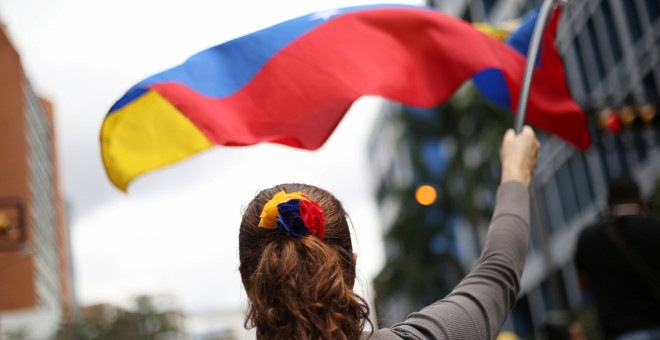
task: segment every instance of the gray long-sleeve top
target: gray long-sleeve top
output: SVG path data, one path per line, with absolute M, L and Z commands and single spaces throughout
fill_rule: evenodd
M 495 339 L 515 302 L 520 286 L 520 281 L 527 251 L 529 235 L 529 199 L 528 190 L 521 183 L 512 181 L 503 184 L 498 188 L 496 205 L 489 229 L 483 252 L 477 265 L 457 286 L 448 296 L 417 312 L 410 314 L 406 320 L 391 327 L 377 330 L 372 334 L 365 332 L 363 339 L 393 340 L 398 339 L 450 339 L 455 340 L 464 339 L 468 340 Z

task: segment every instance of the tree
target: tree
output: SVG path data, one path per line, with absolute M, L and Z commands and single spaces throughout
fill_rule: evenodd
M 136 298 L 135 303 L 135 310 L 129 310 L 110 305 L 99 305 L 83 308 L 83 318 L 77 322 L 62 324 L 54 337 L 55 340 L 85 340 L 90 339 L 103 340 L 120 339 L 129 340 L 178 339 L 182 331 L 181 326 L 182 313 L 174 310 L 162 311 L 158 310 L 154 307 L 153 298 L 149 296 L 143 295 Z
M 6 339 L 9 340 L 26 340 L 30 339 L 29 331 L 27 329 L 23 328 L 18 330 L 17 330 L 6 333 Z
M 407 149 L 414 179 L 403 186 L 384 184 L 379 191 L 379 200 L 393 196 L 401 205 L 400 213 L 385 236 L 388 259 L 382 271 L 375 279 L 376 303 L 378 309 L 398 300 L 398 309 L 405 308 L 403 315 L 429 304 L 446 295 L 466 273 L 459 262 L 453 230 L 459 220 L 473 230 L 473 235 L 479 235 L 480 228 L 485 228 L 492 213 L 494 201 L 494 192 L 499 182 L 499 148 L 504 131 L 512 126 L 512 114 L 496 107 L 481 97 L 473 87 L 468 85 L 463 88 L 450 102 L 431 110 L 405 108 L 390 117 L 390 123 L 402 126 L 404 131 L 398 145 Z M 412 199 L 415 190 L 419 185 L 431 183 L 440 191 L 440 200 L 429 206 L 422 206 Z M 444 150 L 443 163 L 439 166 L 428 157 L 429 144 Z M 402 295 L 407 305 L 402 306 L 400 302 Z M 397 318 L 383 322 L 391 323 Z

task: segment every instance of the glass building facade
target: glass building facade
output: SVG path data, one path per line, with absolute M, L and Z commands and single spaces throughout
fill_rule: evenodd
M 54 313 L 54 319 L 58 320 L 62 319 L 63 304 L 60 286 L 62 280 L 61 275 L 67 275 L 61 272 L 60 260 L 58 247 L 59 243 L 56 226 L 56 196 L 53 179 L 53 163 L 52 152 L 53 148 L 50 123 L 46 117 L 41 102 L 27 83 L 24 88 L 26 94 L 28 141 L 29 152 L 28 158 L 30 173 L 30 190 L 32 197 L 32 208 L 30 212 L 33 228 L 33 251 L 35 258 L 35 266 L 37 294 L 39 306 Z
M 533 185 L 532 237 L 522 284 L 522 294 L 506 326 L 526 338 L 533 338 L 553 310 L 581 311 L 586 307 L 580 292 L 572 259 L 577 236 L 583 227 L 596 221 L 604 211 L 607 181 L 621 174 L 631 174 L 639 183 L 645 195 L 649 194 L 660 172 L 660 125 L 656 116 L 660 101 L 660 91 L 657 86 L 660 76 L 660 0 L 587 0 L 569 2 L 565 7 L 557 38 L 557 45 L 563 58 L 570 89 L 575 99 L 587 111 L 593 145 L 584 153 L 551 136 L 541 134 L 542 148 Z M 413 178 L 416 171 L 407 155 L 405 138 L 397 138 L 398 142 L 385 141 L 393 136 L 381 132 L 397 128 L 387 126 L 388 119 L 383 118 L 372 138 L 371 151 L 377 151 L 371 158 L 381 157 L 373 164 L 375 187 L 380 188 L 395 179 L 404 180 Z M 497 23 L 522 16 L 530 10 L 540 5 L 542 1 L 514 0 L 457 0 L 429 2 L 439 10 L 467 20 Z M 451 241 L 455 242 L 460 263 L 468 270 L 479 252 L 486 226 L 462 227 L 460 219 Z M 395 203 L 380 202 L 382 214 L 396 214 Z M 450 141 L 436 146 L 439 159 L 452 155 L 439 150 L 452 148 Z M 615 117 L 622 129 L 614 129 L 605 122 L 606 117 Z M 483 192 L 483 204 L 492 204 L 493 192 Z M 408 174 L 395 176 L 395 168 L 406 170 Z M 384 231 L 387 227 L 390 218 L 383 218 Z M 397 131 L 399 136 L 415 131 Z M 390 305 L 389 310 L 398 310 Z

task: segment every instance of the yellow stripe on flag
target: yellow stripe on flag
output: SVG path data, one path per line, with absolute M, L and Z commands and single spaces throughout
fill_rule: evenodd
M 506 21 L 505 21 L 498 25 L 493 25 L 488 23 L 480 22 L 476 22 L 472 24 L 475 29 L 492 37 L 499 40 L 504 40 L 508 38 L 511 33 L 519 28 L 521 24 L 521 19 L 511 19 Z
M 107 116 L 101 130 L 101 146 L 103 159 L 108 176 L 114 185 L 125 191 L 131 180 L 145 172 L 153 170 L 175 162 L 212 146 L 211 142 L 205 137 L 193 123 L 160 95 L 154 91 L 150 91 L 125 106 Z

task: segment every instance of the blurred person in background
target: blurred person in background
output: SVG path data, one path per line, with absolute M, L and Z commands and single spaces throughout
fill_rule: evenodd
M 660 340 L 660 221 L 657 217 L 649 216 L 638 186 L 632 178 L 626 176 L 611 180 L 608 190 L 608 214 L 604 219 L 582 230 L 579 236 L 575 256 L 575 262 L 583 292 L 593 297 L 596 307 L 600 326 L 606 339 L 627 340 Z

